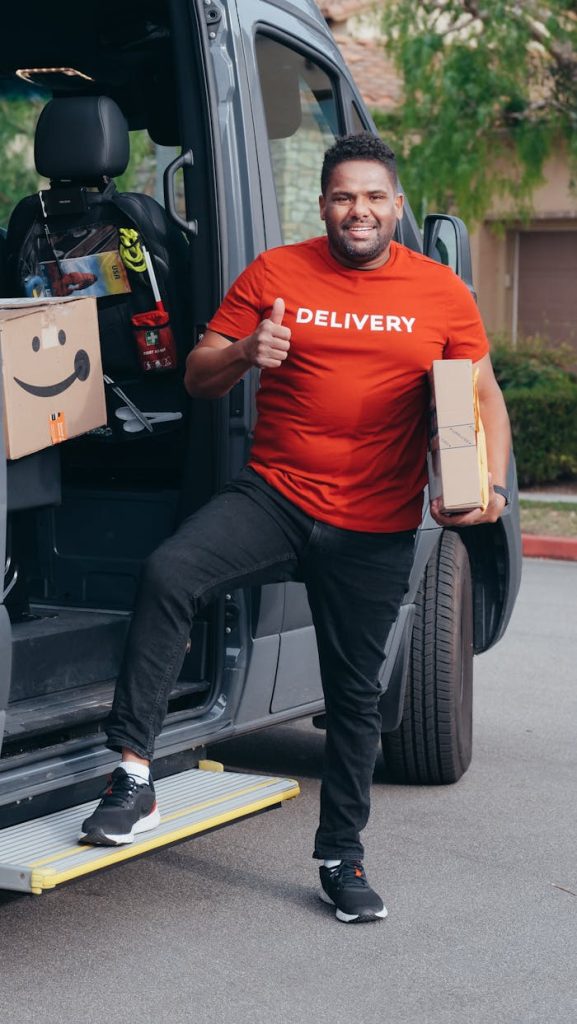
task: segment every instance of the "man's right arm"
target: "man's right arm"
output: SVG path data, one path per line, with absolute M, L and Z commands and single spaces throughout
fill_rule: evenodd
M 184 382 L 187 392 L 193 397 L 217 398 L 226 394 L 242 377 L 251 365 L 244 354 L 242 341 L 232 342 L 215 332 L 207 331 L 199 343 L 187 356 Z
M 279 368 L 287 357 L 290 346 L 290 329 L 282 325 L 285 307 L 283 299 L 277 298 L 273 303 L 270 318 L 265 318 L 251 335 L 234 342 L 214 331 L 208 330 L 198 344 L 187 356 L 184 382 L 187 391 L 193 397 L 216 398 L 225 396 L 252 366 L 269 369 Z

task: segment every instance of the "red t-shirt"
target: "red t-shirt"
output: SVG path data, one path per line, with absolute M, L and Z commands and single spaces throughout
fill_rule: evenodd
M 356 270 L 343 266 L 331 255 L 326 236 L 264 252 L 237 278 L 208 327 L 229 338 L 239 339 L 251 334 L 270 311 L 275 297 L 283 297 L 287 309 L 282 323 L 291 329 L 290 353 L 280 368 L 262 370 L 257 402 L 258 418 L 249 465 L 275 488 L 312 517 L 345 529 L 370 532 L 390 532 L 417 528 L 421 520 L 422 494 L 426 479 L 427 408 L 428 398 L 427 372 L 436 358 L 481 358 L 490 350 L 477 307 L 466 285 L 450 269 L 393 241 L 388 262 L 376 270 Z

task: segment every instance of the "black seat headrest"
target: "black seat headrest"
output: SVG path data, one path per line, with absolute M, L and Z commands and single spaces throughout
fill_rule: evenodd
M 35 162 L 38 173 L 52 181 L 62 180 L 91 184 L 105 177 L 114 177 L 123 173 L 129 161 L 130 151 L 128 125 L 120 109 L 113 100 L 105 96 L 92 97 L 74 97 L 51 100 L 43 110 L 37 124 L 35 139 Z

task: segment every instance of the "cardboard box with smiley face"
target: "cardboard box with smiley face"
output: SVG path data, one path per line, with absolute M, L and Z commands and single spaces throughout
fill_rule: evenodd
M 73 296 L 65 299 L 0 299 L 0 351 L 2 375 L 6 454 L 9 459 L 15 459 L 74 437 L 106 423 L 106 409 L 95 298 Z

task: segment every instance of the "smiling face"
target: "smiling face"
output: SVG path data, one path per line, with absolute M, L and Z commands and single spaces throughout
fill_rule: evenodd
M 42 398 L 52 398 L 67 390 L 77 379 L 83 381 L 88 378 L 90 371 L 90 364 L 89 355 L 81 349 L 74 354 L 74 371 L 61 380 L 48 384 L 37 384 L 29 382 L 14 376 L 15 383 L 26 392 L 34 396 Z M 59 346 L 65 346 L 67 338 L 66 333 L 62 328 L 56 333 L 55 329 L 43 331 L 43 339 L 36 334 L 31 341 L 31 348 L 34 353 L 40 353 L 43 348 L 51 348 L 55 346 L 54 335 Z
M 381 162 L 370 160 L 349 160 L 336 165 L 330 176 L 325 194 L 319 197 L 321 219 L 325 221 L 328 240 L 332 255 L 343 265 L 359 269 L 375 269 L 388 261 L 390 244 L 398 221 L 402 217 L 403 197 L 398 191 L 386 167 Z

